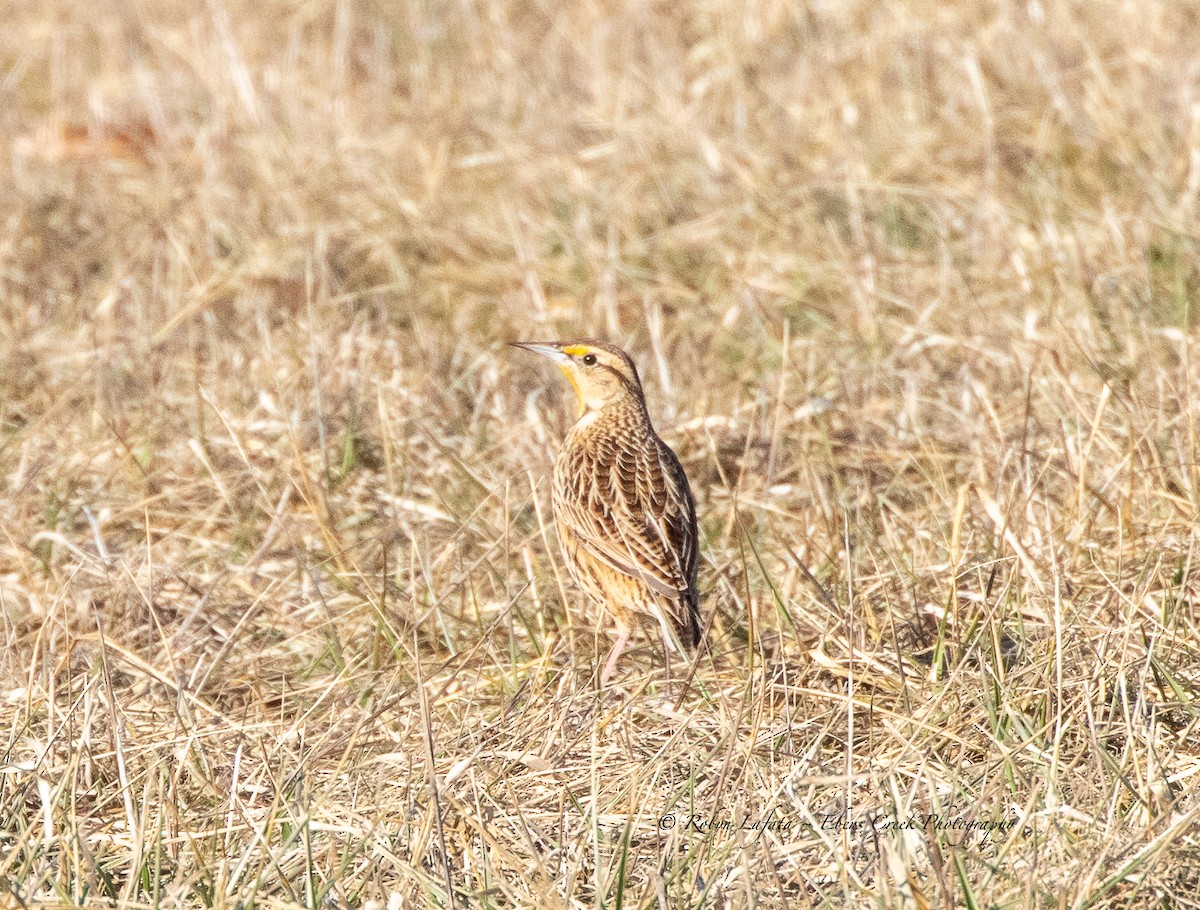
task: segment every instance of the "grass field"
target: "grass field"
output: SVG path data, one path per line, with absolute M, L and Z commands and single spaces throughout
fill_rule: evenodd
M 1196 323 L 1200 317 L 1200 6 L 1185 2 L 649 2 L 519 3 L 514 0 L 356 0 L 75 3 L 0 5 L 0 905 L 267 908 L 1200 907 L 1200 670 Z M 606 691 L 594 679 L 610 640 L 567 580 L 549 519 L 548 472 L 574 406 L 556 370 L 504 344 L 509 340 L 606 337 L 638 361 L 659 433 L 679 452 L 699 500 L 707 651 L 667 677 L 656 641 L 638 637 Z

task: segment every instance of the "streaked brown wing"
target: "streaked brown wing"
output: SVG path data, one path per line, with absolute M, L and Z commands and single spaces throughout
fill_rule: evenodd
M 680 590 L 694 590 L 697 576 L 699 536 L 694 499 L 685 472 L 675 453 L 659 440 L 659 453 L 670 494 L 670 498 L 679 504 L 678 509 L 665 511 L 663 519 L 667 525 L 672 551 L 677 555 L 687 587 Z
M 556 515 L 590 554 L 621 573 L 641 579 L 652 590 L 671 597 L 691 596 L 697 565 L 696 519 L 694 505 L 683 470 L 673 452 L 656 438 L 652 447 L 619 447 L 615 441 L 574 449 L 567 457 L 568 461 L 559 467 L 573 482 L 556 484 Z

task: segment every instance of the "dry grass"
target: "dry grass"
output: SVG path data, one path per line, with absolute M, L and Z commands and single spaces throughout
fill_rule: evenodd
M 0 744 L 0 905 L 638 907 L 1195 907 L 1200 901 L 1200 673 L 1195 522 L 1200 496 L 1195 409 L 1200 169 L 1199 15 L 1193 3 L 638 3 L 141 1 L 98 6 L 8 3 L 0 36 Z M 623 659 L 619 687 L 598 693 L 593 674 L 608 642 L 578 610 L 546 522 L 548 465 L 571 408 L 554 374 L 503 348 L 506 340 L 594 333 L 627 345 L 641 364 L 659 429 L 681 454 L 700 501 L 710 642 L 688 686 L 667 680 L 650 640 Z

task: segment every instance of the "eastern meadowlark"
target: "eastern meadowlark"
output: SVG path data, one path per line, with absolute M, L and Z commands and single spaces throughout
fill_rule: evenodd
M 605 686 L 636 624 L 648 619 L 657 620 L 666 650 L 676 650 L 678 638 L 687 646 L 698 646 L 701 634 L 697 593 L 698 533 L 694 500 L 684 471 L 674 452 L 654 433 L 636 368 L 625 351 L 597 340 L 513 344 L 551 359 L 562 369 L 578 397 L 579 417 L 568 434 L 555 464 L 552 493 L 553 513 L 563 555 L 572 577 L 589 598 L 613 615 L 619 633 L 599 678 Z

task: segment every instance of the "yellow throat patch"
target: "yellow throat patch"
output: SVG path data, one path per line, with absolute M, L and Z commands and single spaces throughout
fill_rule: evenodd
M 571 385 L 576 395 L 581 412 L 582 412 L 585 406 L 583 400 L 582 392 L 572 370 L 566 365 L 560 364 L 559 367 Z

